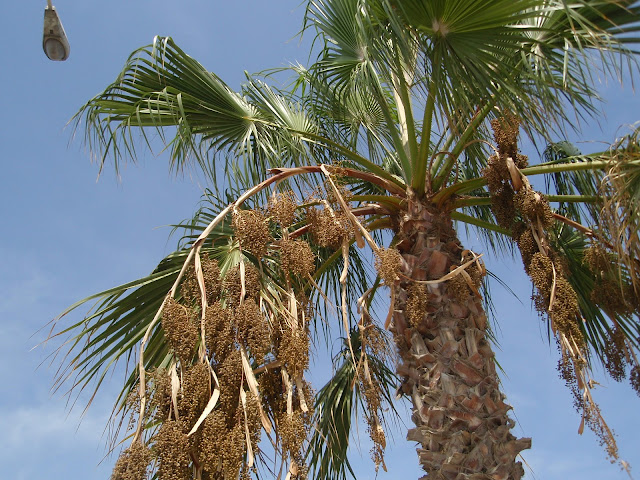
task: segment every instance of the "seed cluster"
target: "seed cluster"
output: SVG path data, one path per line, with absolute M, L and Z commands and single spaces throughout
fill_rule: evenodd
M 198 337 L 198 329 L 196 325 L 192 311 L 181 305 L 174 298 L 168 298 L 162 314 L 162 327 L 171 347 L 180 360 L 189 363 L 192 357 Z
M 268 211 L 271 218 L 275 221 L 283 228 L 288 228 L 294 223 L 297 206 L 295 195 L 292 191 L 281 193 L 277 193 L 269 199 Z
M 232 221 L 232 227 L 237 238 L 243 250 L 250 252 L 258 258 L 261 258 L 266 255 L 268 246 L 273 240 L 268 225 L 266 216 L 263 212 L 255 210 L 240 210 L 234 213 Z
M 422 324 L 428 304 L 428 290 L 426 286 L 421 284 L 413 283 L 408 288 L 408 296 L 406 304 L 406 314 L 412 327 L 417 328 Z
M 626 349 L 624 332 L 618 327 L 612 332 L 607 337 L 604 348 L 605 357 L 606 357 L 605 367 L 610 376 L 615 380 L 619 382 L 623 380 L 626 376 Z
M 147 474 L 148 466 L 152 458 L 151 452 L 148 447 L 139 442 L 137 442 L 122 452 L 116 463 L 111 476 L 111 480 L 146 480 Z
M 522 188 L 514 195 L 514 204 L 518 211 L 530 222 L 535 224 L 539 220 L 544 228 L 550 227 L 554 223 L 554 218 L 548 202 L 543 195 L 528 188 Z
M 209 367 L 202 363 L 197 363 L 184 369 L 182 385 L 182 391 L 179 397 L 178 406 L 180 417 L 189 429 L 194 425 L 207 403 L 210 397 L 210 376 Z
M 158 477 L 164 480 L 190 480 L 191 474 L 190 464 L 191 460 L 189 451 L 190 443 L 186 433 L 184 424 L 178 421 L 168 420 L 163 423 L 155 437 L 154 436 L 156 454 L 158 458 Z
M 297 327 L 292 328 L 286 325 L 282 327 L 279 345 L 277 345 L 277 357 L 286 367 L 292 376 L 301 375 L 308 368 L 309 362 L 309 332 L 305 329 Z
M 313 273 L 315 269 L 315 257 L 308 243 L 303 240 L 293 240 L 283 239 L 280 243 L 280 252 L 281 266 L 286 275 L 292 274 L 302 278 L 305 278 Z
M 312 233 L 317 244 L 322 247 L 337 248 L 352 238 L 354 233 L 354 228 L 351 222 L 345 213 L 340 210 L 336 210 L 308 208 L 306 214 Z
M 238 334 L 242 342 L 256 360 L 261 363 L 266 355 L 271 349 L 271 338 L 268 324 L 259 307 L 253 299 L 249 299 L 241 304 L 233 313 L 233 319 L 238 329 Z
M 394 248 L 381 248 L 376 251 L 375 267 L 384 284 L 390 288 L 392 288 L 398 278 L 399 273 L 401 272 L 402 264 L 402 257 L 399 251 Z
M 308 470 L 304 463 L 303 445 L 310 433 L 314 393 L 302 377 L 309 364 L 309 323 L 307 317 L 313 314 L 313 306 L 302 290 L 295 292 L 298 311 L 297 318 L 289 312 L 276 310 L 276 305 L 287 305 L 288 299 L 272 302 L 271 291 L 263 288 L 262 271 L 270 266 L 264 258 L 273 241 L 269 228 L 276 229 L 261 210 L 243 210 L 235 213 L 232 222 L 234 234 L 243 250 L 254 255 L 221 274 L 221 265 L 205 253 L 199 253 L 205 292 L 200 289 L 193 262 L 187 269 L 176 298 L 168 298 L 163 306 L 161 327 L 174 358 L 166 368 L 146 372 L 145 392 L 148 400 L 141 421 L 158 426 L 145 430 L 146 444 L 139 440 L 123 452 L 113 472 L 112 480 L 144 480 L 152 466 L 157 477 L 166 480 L 250 479 L 252 474 L 247 465 L 248 455 L 247 438 L 255 458 L 260 458 L 259 444 L 263 411 L 279 429 L 276 436 L 282 444 L 275 448 L 297 464 L 297 473 L 292 478 L 306 478 Z M 315 257 L 308 243 L 301 239 L 289 239 L 285 231 L 295 220 L 297 207 L 293 193 L 275 195 L 269 205 L 269 218 L 283 229 L 279 252 L 282 267 L 290 278 L 311 276 L 315 267 Z M 334 204 L 335 210 L 316 210 L 330 231 L 326 238 L 340 245 L 353 231 L 347 216 Z M 259 380 L 258 395 L 252 392 L 253 385 L 243 367 L 244 354 Z M 215 390 L 218 402 L 206 418 L 200 419 Z M 140 410 L 140 398 L 136 390 L 127 405 L 129 410 Z M 287 413 L 287 392 L 293 395 L 292 412 Z M 202 307 L 202 294 L 206 294 L 206 309 Z M 188 435 L 199 419 L 199 429 Z M 283 375 L 291 381 L 284 387 Z

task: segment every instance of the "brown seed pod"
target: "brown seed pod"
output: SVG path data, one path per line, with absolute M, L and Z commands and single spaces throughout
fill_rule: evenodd
M 230 311 L 222 306 L 221 301 L 208 305 L 205 316 L 205 343 L 210 355 L 216 362 L 220 359 L 225 358 L 234 347 L 236 336 L 236 328 L 231 318 Z
M 273 240 L 269 230 L 266 217 L 263 212 L 255 210 L 240 210 L 233 213 L 232 227 L 239 242 L 242 249 L 250 252 L 258 258 L 261 258 L 266 255 L 268 246 Z
M 231 422 L 229 426 L 229 419 L 224 416 L 216 409 L 205 420 L 203 428 L 203 437 L 200 455 L 205 470 L 214 478 L 224 478 L 228 479 L 237 478 L 243 463 L 243 457 L 246 451 L 245 431 L 243 423 L 238 422 L 236 418 L 231 418 Z M 234 408 L 234 417 L 237 412 Z
M 556 279 L 555 299 L 551 307 L 552 311 L 551 316 L 557 328 L 566 335 L 573 338 L 580 348 L 584 344 L 584 339 L 579 324 L 581 318 L 577 295 L 570 283 L 565 279 L 560 277 Z
M 236 308 L 233 313 L 233 319 L 238 329 L 238 336 L 244 345 L 250 352 L 254 359 L 260 364 L 263 362 L 265 356 L 271 349 L 271 338 L 269 325 L 259 307 L 253 299 L 248 299 Z
M 528 270 L 529 275 L 531 278 L 533 283 L 541 294 L 546 297 L 550 295 L 553 282 L 554 273 L 553 272 L 554 267 L 550 258 L 541 252 L 536 252 L 532 257 Z
M 426 286 L 421 284 L 413 283 L 407 288 L 408 294 L 405 310 L 410 325 L 416 328 L 422 323 L 425 315 L 428 304 L 428 290 Z
M 277 417 L 286 410 L 286 401 L 284 395 L 283 396 L 284 389 L 280 367 L 274 369 L 269 369 L 260 375 L 259 379 L 260 389 L 263 406 L 264 411 L 270 413 L 273 418 Z
M 344 242 L 350 241 L 354 234 L 354 228 L 351 222 L 345 213 L 340 210 L 331 211 L 327 209 L 317 209 L 312 207 L 307 209 L 307 219 L 310 225 L 311 231 L 317 244 L 322 247 L 337 248 L 341 246 Z
M 609 333 L 605 342 L 604 353 L 606 358 L 605 367 L 610 376 L 615 380 L 619 382 L 623 380 L 626 376 L 626 367 L 627 361 L 626 356 L 625 333 L 619 328 L 615 328 L 614 331 Z
M 615 263 L 613 255 L 606 251 L 605 249 L 598 245 L 592 245 L 591 247 L 585 250 L 583 258 L 583 263 L 588 266 L 590 271 L 599 278 L 606 276 L 609 274 L 613 273 L 613 267 Z
M 217 261 L 209 258 L 208 254 L 203 254 L 201 257 L 201 262 L 208 304 L 212 304 L 218 301 L 220 297 L 222 286 L 220 275 L 220 269 Z
M 293 274 L 299 277 L 304 278 L 313 273 L 315 269 L 315 257 L 308 243 L 304 240 L 293 240 L 283 239 L 280 243 L 280 250 L 281 266 L 284 272 L 288 275 Z
M 138 441 L 122 452 L 116 463 L 111 476 L 111 480 L 146 480 L 148 467 L 152 457 L 150 449 Z
M 540 220 L 543 227 L 547 228 L 553 224 L 554 218 L 548 202 L 543 195 L 528 188 L 521 189 L 515 194 L 514 201 L 516 208 L 531 222 L 535 224 Z
M 498 189 L 491 194 L 491 209 L 498 224 L 504 228 L 511 228 L 516 218 L 516 210 L 514 202 L 514 193 L 510 184 L 505 183 Z
M 447 281 L 447 292 L 453 299 L 459 303 L 463 303 L 470 297 L 471 291 L 467 282 L 462 275 L 456 275 L 456 276 Z
M 163 423 L 155 437 L 155 451 L 159 462 L 158 469 L 158 477 L 164 480 L 190 480 L 191 474 L 189 448 L 190 444 L 189 439 L 186 434 L 184 425 L 180 422 L 171 420 Z
M 529 266 L 533 257 L 535 253 L 539 252 L 538 246 L 536 242 L 530 229 L 526 229 L 517 239 L 517 244 L 520 250 L 524 266 L 527 273 L 529 272 Z
M 398 278 L 399 273 L 401 273 L 403 259 L 399 251 L 394 248 L 381 248 L 376 251 L 375 267 L 380 277 L 385 285 L 392 288 Z
M 309 431 L 309 426 L 305 421 L 300 411 L 294 411 L 290 417 L 285 411 L 279 418 L 279 432 L 282 444 L 283 451 L 287 452 L 292 459 L 299 465 L 304 465 L 303 446 Z
M 221 385 L 219 401 L 219 410 L 225 414 L 227 419 L 233 419 L 238 406 L 240 386 L 243 380 L 243 372 L 241 356 L 239 350 L 232 350 L 230 354 L 221 361 L 215 369 Z
M 308 331 L 299 327 L 294 328 L 284 325 L 281 329 L 280 343 L 277 347 L 276 356 L 280 360 L 292 377 L 300 376 L 308 368 L 309 362 L 309 338 Z
M 171 408 L 171 380 L 167 370 L 160 368 L 147 373 L 147 386 L 150 392 L 149 407 L 151 411 L 155 411 L 154 417 L 159 421 L 163 421 L 167 419 Z
M 193 312 L 185 307 L 181 305 L 172 298 L 169 298 L 166 303 L 162 315 L 162 327 L 165 335 L 168 340 L 171 347 L 180 360 L 185 363 L 189 363 L 193 355 L 199 332 L 195 322 Z
M 184 421 L 189 430 L 195 423 L 204 409 L 210 397 L 211 387 L 211 381 L 209 367 L 201 362 L 183 369 L 182 392 L 179 396 L 178 403 L 178 407 L 180 419 Z
M 273 220 L 280 224 L 282 228 L 288 228 L 294 223 L 297 206 L 295 195 L 291 190 L 286 192 L 280 193 L 270 197 L 269 202 L 268 211 Z
M 242 288 L 240 272 L 240 265 L 228 271 L 223 280 L 223 289 L 226 293 L 226 297 L 227 305 L 232 306 L 240 304 L 240 297 Z M 245 260 L 244 265 L 245 299 L 253 298 L 258 301 L 261 289 L 260 271 L 251 263 Z
M 500 153 L 508 156 L 515 157 L 518 152 L 518 141 L 520 121 L 510 113 L 500 118 L 492 119 L 491 124 L 494 134 L 494 138 Z

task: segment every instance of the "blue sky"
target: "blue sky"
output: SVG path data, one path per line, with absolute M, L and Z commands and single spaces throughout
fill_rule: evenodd
M 49 392 L 56 365 L 49 367 L 46 359 L 57 344 L 31 349 L 46 337 L 46 330 L 38 330 L 70 304 L 90 294 L 147 274 L 174 245 L 165 226 L 191 216 L 203 188 L 197 178 L 169 176 L 166 157 L 145 154 L 136 165 L 127 165 L 119 182 L 109 168 L 96 183 L 97 170 L 78 138 L 72 141 L 72 129 L 64 126 L 81 105 L 115 78 L 131 50 L 151 42 L 155 34 L 171 35 L 184 50 L 236 88 L 244 78 L 244 69 L 251 72 L 307 59 L 308 38 L 301 46 L 295 37 L 304 11 L 297 1 L 132 1 L 114 0 L 107 2 L 63 0 L 55 2 L 71 42 L 71 57 L 64 63 L 49 62 L 40 48 L 44 2 L 5 2 L 0 20 L 2 42 L 0 83 L 4 112 L 0 119 L 0 143 L 2 149 L 0 257 L 3 263 L 0 278 L 0 381 L 3 387 L 0 402 L 0 466 L 3 478 L 18 480 L 36 477 L 95 480 L 108 478 L 114 457 L 103 459 L 106 439 L 102 434 L 120 376 L 113 377 L 80 422 L 83 404 L 70 411 L 62 392 Z M 528 479 L 625 479 L 627 475 L 608 463 L 594 436 L 588 431 L 582 436 L 576 435 L 580 419 L 571 406 L 571 397 L 555 373 L 556 351 L 546 340 L 546 329 L 529 306 L 530 285 L 518 262 L 487 257 L 487 267 L 507 281 L 520 300 L 495 285 L 494 300 L 500 321 L 498 359 L 505 371 L 504 387 L 518 423 L 516 435 L 533 437 L 533 448 L 524 454 Z M 617 432 L 622 457 L 640 472 L 640 400 L 626 384 L 617 384 L 598 373 L 603 385 L 595 391 L 608 422 Z M 611 142 L 621 126 L 638 120 L 640 101 L 628 81 L 623 88 L 611 80 L 602 86 L 606 115 L 584 125 L 582 134 L 571 138 Z M 420 476 L 414 448 L 399 431 L 387 455 L 388 474 L 380 473 L 379 478 L 416 478 Z M 374 478 L 366 433 L 361 429 L 362 459 L 355 458 L 359 478 Z M 319 361 L 314 368 L 314 377 L 321 378 L 329 367 Z M 483 248 L 478 239 L 468 238 L 466 246 L 479 253 Z M 600 144 L 580 143 L 583 152 L 598 150 Z M 534 161 L 536 152 L 525 151 Z

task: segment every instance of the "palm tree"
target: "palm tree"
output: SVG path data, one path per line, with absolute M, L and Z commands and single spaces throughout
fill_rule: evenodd
M 640 393 L 639 339 L 638 142 L 634 133 L 604 152 L 584 156 L 566 143 L 550 143 L 577 116 L 598 115 L 591 69 L 617 73 L 634 65 L 633 34 L 640 26 L 640 6 L 628 1 L 474 0 L 310 0 L 304 26 L 316 36 L 317 60 L 307 68 L 300 65 L 251 77 L 238 93 L 164 37 L 132 53 L 118 79 L 84 106 L 76 116 L 102 166 L 137 157 L 133 132 L 157 133 L 169 149 L 172 169 L 195 163 L 212 182 L 194 218 L 175 227 L 184 233 L 180 245 L 149 276 L 95 295 L 70 307 L 65 314 L 92 299 L 98 302 L 89 315 L 73 325 L 57 324 L 57 334 L 69 334 L 66 361 L 56 381 L 79 389 L 100 384 L 119 359 L 135 366 L 124 382 L 115 413 L 133 411 L 137 419 L 113 478 L 143 478 L 151 467 L 163 478 L 246 478 L 259 465 L 275 474 L 278 470 L 257 447 L 262 430 L 288 477 L 341 478 L 352 472 L 346 453 L 353 409 L 362 404 L 373 445 L 372 459 L 384 469 L 384 411 L 395 395 L 410 399 L 414 424 L 406 438 L 418 444 L 418 460 L 430 479 L 519 479 L 524 473 L 517 456 L 531 441 L 515 438 L 497 374 L 486 311 L 485 268 L 480 254 L 463 248 L 458 236 L 461 226 L 479 231 L 489 249 L 505 254 L 518 250 L 535 289 L 534 301 L 559 349 L 559 367 L 585 423 L 598 435 L 612 460 L 618 459 L 614 437 L 592 396 L 592 365 L 601 361 L 614 379 L 628 378 Z M 345 341 L 332 379 L 314 395 L 305 378 L 311 341 L 328 335 L 326 318 L 339 317 Z M 542 162 L 531 166 L 518 147 L 519 132 L 549 144 Z M 291 81 L 282 90 L 269 85 L 287 74 Z M 388 338 L 395 342 L 397 356 L 389 353 Z M 386 309 L 377 300 L 389 292 Z

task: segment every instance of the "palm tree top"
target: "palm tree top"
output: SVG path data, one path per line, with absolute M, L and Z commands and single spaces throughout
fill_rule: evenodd
M 191 159 L 214 179 L 224 169 L 226 195 L 215 185 L 194 220 L 179 227 L 186 231 L 180 249 L 163 260 L 151 275 L 80 301 L 62 315 L 91 299 L 99 301 L 90 315 L 74 325 L 60 327 L 57 334 L 71 334 L 69 357 L 57 383 L 71 376 L 74 388 L 102 381 L 114 362 L 138 350 L 137 369 L 127 378 L 120 400 L 137 388 L 142 406 L 134 446 L 154 427 L 145 410 L 159 377 L 146 381 L 146 372 L 167 370 L 172 382 L 194 365 L 207 364 L 211 371 L 209 403 L 191 421 L 194 433 L 226 394 L 216 370 L 229 372 L 206 339 L 207 312 L 214 308 L 235 308 L 250 317 L 249 300 L 264 314 L 272 331 L 289 327 L 310 336 L 309 326 L 323 314 L 304 310 L 307 300 L 337 302 L 348 351 L 333 380 L 319 392 L 314 418 L 301 368 L 287 352 L 293 340 L 275 339 L 274 349 L 238 329 L 234 330 L 238 371 L 244 382 L 239 390 L 246 426 L 248 406 L 262 397 L 255 377 L 280 368 L 288 394 L 285 419 L 265 407 L 254 420 L 258 429 L 293 421 L 295 410 L 308 423 L 343 394 L 338 423 L 317 422 L 319 434 L 334 438 L 332 450 L 311 434 L 309 459 L 323 478 L 349 471 L 344 436 L 348 439 L 353 389 L 368 409 L 369 430 L 378 448 L 384 446 L 382 410 L 394 380 L 378 336 L 371 334 L 392 323 L 397 341 L 399 321 L 393 303 L 435 285 L 455 285 L 470 302 L 481 294 L 483 265 L 478 254 L 452 246 L 459 258 L 433 278 L 412 278 L 407 264 L 419 218 L 433 220 L 436 235 L 454 235 L 451 221 L 477 230 L 497 252 L 519 251 L 536 290 L 536 307 L 548 320 L 549 332 L 559 344 L 563 368 L 587 424 L 601 434 L 613 459 L 616 454 L 610 431 L 591 396 L 591 364 L 597 358 L 614 378 L 627 375 L 638 390 L 638 302 L 640 283 L 638 240 L 638 152 L 636 132 L 604 152 L 586 155 L 550 139 L 576 123 L 571 119 L 598 114 L 592 66 L 608 73 L 637 68 L 633 50 L 640 12 L 637 2 L 487 1 L 318 0 L 307 3 L 305 31 L 316 36 L 317 58 L 309 67 L 291 66 L 291 83 L 281 90 L 269 85 L 275 71 L 249 77 L 238 93 L 163 36 L 131 54 L 118 78 L 80 110 L 75 118 L 100 165 L 136 159 L 135 130 L 150 146 L 149 133 L 158 133 L 169 150 L 171 167 L 181 170 Z M 518 148 L 519 132 L 550 143 L 543 162 L 532 165 Z M 201 329 L 188 327 L 195 344 L 181 347 L 166 318 L 201 318 Z M 386 286 L 392 292 L 390 310 L 375 321 L 368 307 Z M 300 449 L 288 446 L 291 476 L 306 460 Z M 247 427 L 247 465 L 252 466 L 254 440 Z M 365 245 L 369 245 L 377 270 L 366 267 Z M 253 294 L 247 284 L 255 269 L 260 279 Z M 533 189 L 540 175 L 547 181 L 544 193 Z M 287 202 L 291 220 L 277 219 Z M 314 275 L 302 259 L 314 258 Z M 380 450 L 373 451 L 374 460 L 384 466 Z M 611 300 L 622 291 L 623 301 Z

